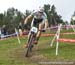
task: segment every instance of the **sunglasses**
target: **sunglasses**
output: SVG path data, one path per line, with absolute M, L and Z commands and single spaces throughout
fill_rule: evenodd
M 40 12 L 38 13 L 42 13 L 44 12 Z

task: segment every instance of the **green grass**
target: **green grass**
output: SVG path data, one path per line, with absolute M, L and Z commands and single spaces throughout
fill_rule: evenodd
M 39 44 L 33 48 L 33 51 L 31 57 L 27 58 L 25 56 L 26 48 L 23 47 L 26 42 L 27 38 L 28 37 L 20 37 L 21 43 L 22 44 L 19 44 L 16 37 L 15 38 L 11 38 L 4 40 L 0 40 L 0 65 L 40 65 L 39 62 L 43 61 L 47 62 L 45 61 L 75 61 L 75 44 L 73 43 L 65 42 L 67 43 L 61 43 L 60 41 L 59 46 L 59 54 L 57 57 L 55 54 L 55 47 L 56 49 L 55 45 L 56 43 L 55 41 L 53 47 L 50 47 L 50 44 L 53 37 L 41 37 L 39 41 Z M 62 35 L 64 36 L 59 36 L 63 38 L 63 37 L 66 38 L 70 38 L 75 39 L 75 35 Z

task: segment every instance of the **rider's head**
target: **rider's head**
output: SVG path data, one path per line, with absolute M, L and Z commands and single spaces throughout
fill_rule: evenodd
M 44 12 L 44 8 L 43 7 L 39 7 L 39 8 L 38 12 L 43 13 Z

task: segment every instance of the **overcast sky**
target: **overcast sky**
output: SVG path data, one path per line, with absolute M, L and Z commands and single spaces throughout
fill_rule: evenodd
M 8 8 L 12 7 L 16 8 L 22 12 L 24 13 L 26 9 L 31 10 L 33 10 L 34 8 L 34 10 L 38 8 L 39 6 L 43 6 L 44 4 L 48 4 L 53 5 L 54 4 L 56 8 L 57 13 L 61 15 L 64 20 L 66 20 L 70 21 L 70 19 L 75 10 L 75 0 L 0 0 L 0 14 L 2 11 L 2 14 L 5 10 L 6 12 Z

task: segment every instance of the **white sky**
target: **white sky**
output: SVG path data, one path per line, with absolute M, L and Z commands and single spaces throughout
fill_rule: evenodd
M 60 14 L 64 20 L 66 20 L 70 21 L 70 19 L 75 10 L 75 0 L 0 0 L 0 14 L 2 11 L 2 14 L 5 10 L 6 12 L 8 8 L 13 7 L 18 9 L 19 10 L 24 13 L 26 9 L 31 10 L 33 10 L 34 8 L 34 10 L 38 8 L 39 6 L 43 6 L 44 4 L 48 4 L 53 5 L 54 4 L 56 8 L 58 14 Z

